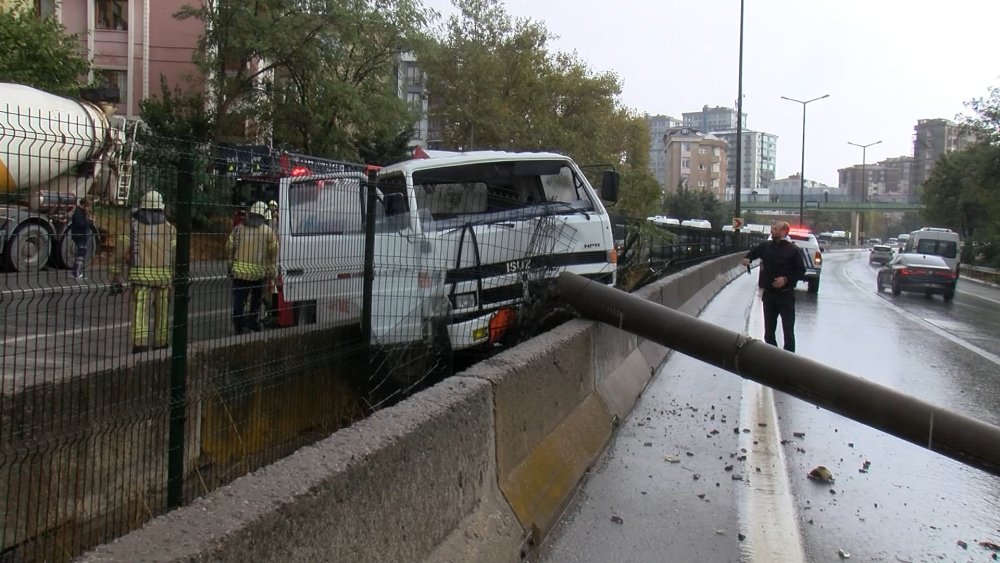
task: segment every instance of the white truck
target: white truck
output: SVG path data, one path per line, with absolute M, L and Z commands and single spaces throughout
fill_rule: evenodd
M 0 208 L 0 263 L 6 271 L 37 271 L 47 266 L 66 267 L 72 265 L 75 247 L 67 233 L 69 214 L 80 198 L 89 197 L 98 202 L 109 202 L 121 205 L 127 201 L 131 164 L 124 152 L 127 128 L 123 120 L 111 117 L 109 112 L 91 103 L 58 96 L 19 84 L 0 83 L 0 192 L 7 200 Z M 87 259 L 91 259 L 97 244 L 95 234 Z
M 615 282 L 617 263 L 611 221 L 601 199 L 616 200 L 619 175 L 611 169 L 603 172 L 600 198 L 581 169 L 569 158 L 560 154 L 477 151 L 401 162 L 378 170 L 371 331 L 371 345 L 390 347 L 446 339 L 453 351 L 501 342 L 514 326 L 542 328 L 555 310 L 545 295 L 558 271 L 570 271 L 609 285 Z M 285 299 L 298 303 L 314 301 L 318 323 L 354 323 L 360 318 L 364 278 L 366 181 L 361 170 L 345 171 L 341 173 L 282 178 L 279 191 L 279 270 L 283 280 Z

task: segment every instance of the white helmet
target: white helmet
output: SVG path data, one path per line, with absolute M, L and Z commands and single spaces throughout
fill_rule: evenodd
M 267 207 L 265 203 L 260 201 L 256 201 L 251 207 L 249 211 L 250 214 L 258 215 L 264 217 L 267 215 L 268 211 Z
M 143 195 L 139 208 L 141 209 L 158 210 L 164 210 L 164 203 L 162 195 L 157 190 L 150 190 Z

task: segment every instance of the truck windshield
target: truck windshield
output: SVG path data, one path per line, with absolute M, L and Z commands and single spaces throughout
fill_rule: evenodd
M 477 164 L 419 171 L 414 174 L 414 188 L 418 209 L 429 212 L 437 228 L 451 228 L 457 224 L 521 220 L 542 215 L 563 214 L 594 210 L 594 205 L 582 180 L 567 163 L 560 161 L 530 161 L 524 162 Z
M 364 228 L 361 182 L 356 178 L 336 178 L 338 179 L 310 180 L 293 183 L 289 186 L 289 207 L 287 215 L 292 236 L 314 235 L 363 234 Z

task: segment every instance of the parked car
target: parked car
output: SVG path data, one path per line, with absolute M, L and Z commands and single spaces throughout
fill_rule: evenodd
M 822 270 L 822 252 L 817 238 L 810 231 L 801 229 L 791 229 L 788 235 L 801 250 L 806 268 L 805 280 L 807 283 L 807 291 L 810 293 L 818 293 L 821 272 Z
M 872 247 L 869 257 L 869 264 L 879 264 L 883 265 L 887 264 L 892 260 L 895 253 L 893 246 L 877 244 Z
M 877 290 L 880 294 L 885 288 L 889 288 L 894 296 L 899 296 L 903 291 L 923 293 L 929 297 L 935 294 L 941 294 L 946 302 L 953 299 L 957 282 L 958 275 L 940 256 L 911 253 L 901 253 L 877 273 Z

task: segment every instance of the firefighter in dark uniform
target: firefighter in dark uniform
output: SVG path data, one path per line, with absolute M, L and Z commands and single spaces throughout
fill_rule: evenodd
M 771 225 L 771 238 L 750 250 L 741 261 L 747 268 L 754 259 L 761 259 L 758 284 L 762 291 L 764 326 L 764 341 L 777 347 L 776 335 L 777 321 L 781 317 L 783 333 L 783 348 L 791 353 L 795 351 L 794 325 L 795 321 L 795 301 L 794 290 L 796 283 L 805 277 L 805 265 L 800 249 L 788 238 L 789 226 L 787 222 L 779 221 Z

